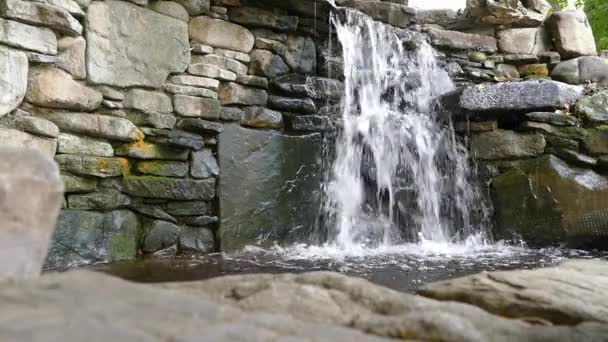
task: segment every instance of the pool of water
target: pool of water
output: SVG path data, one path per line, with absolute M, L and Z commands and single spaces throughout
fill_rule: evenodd
M 401 291 L 411 292 L 427 283 L 463 276 L 484 271 L 531 269 L 554 265 L 565 259 L 586 258 L 608 258 L 608 252 L 598 252 L 556 248 L 546 249 L 531 249 L 519 246 L 496 245 L 475 247 L 467 246 L 449 246 L 438 244 L 419 244 L 371 249 L 350 250 L 346 252 L 342 249 L 329 246 L 315 247 L 301 245 L 284 248 L 263 249 L 251 247 L 233 255 L 219 254 L 206 256 L 156 259 L 154 258 L 108 264 L 92 265 L 90 269 L 107 273 L 132 281 L 145 283 L 195 281 L 227 275 L 259 273 L 294 273 L 314 271 L 334 271 L 364 278 L 376 283 Z

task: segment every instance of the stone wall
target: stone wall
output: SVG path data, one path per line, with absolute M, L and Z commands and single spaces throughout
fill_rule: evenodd
M 219 217 L 221 192 L 228 208 L 236 198 L 255 208 L 255 184 L 274 184 L 267 205 L 267 216 L 279 211 L 286 180 L 297 190 L 301 187 L 293 166 L 272 173 L 273 162 L 283 161 L 285 153 L 296 153 L 289 161 L 299 165 L 301 158 L 317 166 L 321 132 L 334 129 L 329 115 L 341 96 L 341 82 L 329 78 L 328 64 L 337 63 L 325 51 L 328 28 L 328 5 L 322 1 L 180 0 L 175 2 L 139 0 L 125 1 L 50 0 L 35 2 L 20 0 L 0 0 L 0 89 L 0 145 L 23 146 L 40 150 L 57 161 L 65 184 L 65 202 L 47 264 L 48 268 L 92 262 L 121 260 L 143 254 L 209 253 L 220 249 Z M 227 214 L 223 230 L 229 239 L 248 228 Z M 269 165 L 254 171 L 244 166 L 252 158 Z M 217 188 L 224 162 L 226 171 L 224 192 Z M 297 138 L 301 147 L 295 150 L 283 141 Z M 275 224 L 285 224 L 290 214 L 277 215 Z M 245 137 L 255 135 L 258 146 L 254 150 Z M 255 215 L 244 210 L 240 214 Z

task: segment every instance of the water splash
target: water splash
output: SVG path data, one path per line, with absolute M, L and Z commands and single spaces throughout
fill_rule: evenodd
M 345 93 L 342 112 L 343 128 L 336 144 L 336 160 L 333 166 L 331 178 L 326 187 L 328 201 L 325 209 L 329 222 L 328 243 L 346 251 L 364 248 L 378 249 L 413 241 L 441 245 L 469 241 L 475 237 L 477 244 L 484 244 L 487 240 L 483 222 L 486 210 L 479 192 L 472 182 L 466 149 L 456 138 L 448 116 L 441 116 L 434 99 L 454 88 L 448 74 L 438 66 L 434 51 L 420 33 L 399 29 L 377 22 L 355 10 L 341 9 L 333 14 L 331 19 L 343 50 L 345 81 Z M 480 208 L 481 215 L 470 215 L 474 208 Z

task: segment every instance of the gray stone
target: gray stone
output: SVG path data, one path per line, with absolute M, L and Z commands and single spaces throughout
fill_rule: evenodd
M 520 134 L 512 131 L 502 130 L 494 130 L 496 131 L 487 132 L 475 135 L 471 138 L 471 145 L 472 155 L 476 158 L 482 160 L 492 160 L 515 159 L 533 157 L 543 154 L 546 144 L 544 137 L 540 134 Z
M 67 11 L 73 16 L 76 18 L 80 19 L 84 18 L 85 14 L 83 10 L 77 2 L 72 0 L 47 0 L 46 2 L 51 5 L 62 8 Z
M 571 167 L 555 156 L 550 155 L 523 163 L 514 170 L 495 179 L 494 183 L 497 226 L 495 233 L 500 238 L 511 238 L 515 233 L 530 244 L 543 246 L 567 242 L 578 243 L 591 242 L 606 237 L 606 230 L 603 218 L 607 209 L 606 203 L 603 199 L 608 193 L 608 181 L 602 176 L 590 170 Z
M 57 151 L 58 153 L 69 154 L 78 154 L 95 156 L 106 157 L 111 157 L 114 155 L 114 151 L 112 147 L 109 143 L 85 137 L 81 137 L 65 133 L 61 133 L 58 138 Z
M 295 31 L 298 26 L 298 17 L 296 16 L 280 15 L 263 9 L 252 7 L 234 7 L 229 10 L 228 15 L 231 21 L 246 26 L 267 28 L 279 31 Z
M 159 129 L 170 129 L 174 127 L 178 119 L 173 115 L 169 114 L 151 113 L 129 112 L 126 117 L 133 123 L 139 126 L 148 126 L 153 127 Z
M 62 8 L 41 2 L 34 2 L 18 0 L 3 0 L 0 3 L 0 16 L 33 25 L 47 27 L 67 35 L 76 36 L 82 34 L 83 28 L 79 21 L 72 16 L 69 12 Z
M 550 4 L 545 0 L 518 1 L 504 0 L 495 0 L 491 1 L 485 0 L 468 0 L 466 12 L 469 16 L 479 18 L 480 22 L 496 25 L 512 25 L 518 27 L 538 27 L 544 22 L 551 8 Z
M 552 70 L 551 77 L 554 79 L 571 84 L 585 84 L 590 82 L 594 83 L 608 80 L 608 60 L 604 58 L 593 56 L 587 56 L 565 61 L 560 63 Z
M 149 161 L 141 162 L 137 163 L 135 168 L 137 172 L 144 174 L 149 175 L 164 177 L 172 177 L 181 178 L 185 177 L 188 173 L 188 166 L 185 162 L 163 161 L 156 160 L 154 161 Z
M 233 72 L 223 69 L 215 65 L 198 63 L 196 64 L 191 64 L 188 68 L 188 73 L 195 75 L 202 76 L 206 78 L 215 79 L 222 81 L 232 81 L 236 80 L 237 75 Z
M 184 72 L 190 62 L 189 41 L 187 24 L 182 21 L 121 1 L 111 1 L 93 2 L 87 11 L 87 60 L 88 80 L 93 83 L 111 85 L 119 87 L 139 86 L 159 88 L 170 73 Z M 128 17 L 132 19 L 123 20 Z
M 125 97 L 124 93 L 120 90 L 107 86 L 97 86 L 96 89 L 100 92 L 101 92 L 103 97 L 110 100 L 121 101 L 125 99 Z
M 85 59 L 86 47 L 86 40 L 82 37 L 64 37 L 58 41 L 58 53 L 56 65 L 58 68 L 62 69 L 72 75 L 73 78 L 79 80 L 86 79 L 86 63 Z
M 495 71 L 497 77 L 507 79 L 505 80 L 510 80 L 519 79 L 520 75 L 517 67 L 513 65 L 509 64 L 498 64 Z
M 126 97 L 123 103 L 124 107 L 141 111 L 145 113 L 160 113 L 164 114 L 171 113 L 173 109 L 171 98 L 164 93 L 139 89 L 131 89 L 126 93 Z
M 212 52 L 208 54 L 213 54 L 218 56 L 227 58 L 235 60 L 244 63 L 249 63 L 250 61 L 250 57 L 248 54 L 240 52 L 229 50 L 218 48 Z
M 57 144 L 55 139 L 44 138 L 33 135 L 14 129 L 4 128 L 0 127 L 0 146 L 7 148 L 22 148 L 35 150 L 43 154 L 49 158 L 53 158 L 56 152 Z
M 57 52 L 57 40 L 53 31 L 49 29 L 32 26 L 14 21 L 0 19 L 0 42 L 9 46 L 35 51 L 44 54 L 55 55 Z
M 215 249 L 215 241 L 214 236 L 212 231 L 206 228 L 198 227 L 186 227 L 181 230 L 179 240 L 179 244 L 182 251 L 189 252 L 204 253 L 204 254 L 213 252 Z
M 483 112 L 530 111 L 549 109 L 562 108 L 573 105 L 583 94 L 584 91 L 582 87 L 572 86 L 562 83 L 553 81 L 524 81 L 526 82 L 507 83 L 503 83 L 492 85 L 481 85 L 471 86 L 465 89 L 460 99 L 460 107 L 470 111 Z
M 174 95 L 173 100 L 175 111 L 178 115 L 186 117 L 197 117 L 215 120 L 219 119 L 220 115 L 220 101 L 212 98 L 205 98 L 182 95 Z
M 27 56 L 28 61 L 32 64 L 54 64 L 58 62 L 58 57 L 56 56 L 46 55 L 34 52 L 26 51 L 24 52 Z
M 539 62 L 539 58 L 537 55 L 533 54 L 504 54 L 503 57 L 504 62 L 516 65 L 531 64 L 537 63 Z
M 96 262 L 106 262 L 123 260 L 135 258 L 137 251 L 136 247 L 138 221 L 136 215 L 127 210 L 112 211 L 107 213 L 77 210 L 63 210 L 60 214 L 56 230 L 46 264 L 48 268 L 69 267 Z
M 113 177 L 117 177 L 127 173 L 128 165 L 128 160 L 121 158 L 114 158 L 90 156 L 65 154 L 55 156 L 55 160 L 62 171 L 66 171 L 83 176 L 93 176 L 102 178 Z
M 595 156 L 604 155 L 608 155 L 608 126 L 598 126 L 597 128 L 584 130 L 585 134 L 585 138 L 582 140 L 585 151 L 590 154 Z
M 132 176 L 126 176 L 122 181 L 121 190 L 126 193 L 133 196 L 151 198 L 188 201 L 193 200 L 212 200 L 215 196 L 215 179 L 211 178 L 203 180 L 195 180 L 144 176 L 146 177 Z
M 200 119 L 195 119 L 189 118 L 191 119 L 183 119 L 178 122 L 177 127 L 178 128 L 191 132 L 203 135 L 210 134 L 214 134 L 221 133 L 223 129 L 222 124 Z
M 262 38 L 256 38 L 254 47 L 257 49 L 261 49 L 270 51 L 281 56 L 285 56 L 287 52 L 286 39 L 286 37 L 284 41 L 278 41 L 270 39 Z
M 548 32 L 542 27 L 540 28 L 517 28 L 502 30 L 497 33 L 498 43 L 499 50 L 504 53 L 517 54 L 537 54 L 541 52 L 548 51 L 551 47 L 551 41 Z
M 208 98 L 217 99 L 217 92 L 210 89 L 189 86 L 170 84 L 164 84 L 164 90 L 172 94 L 176 94 L 190 96 L 203 97 Z
M 296 241 L 301 237 L 296 231 L 306 236 L 315 224 L 319 208 L 321 174 L 320 169 L 321 137 L 317 134 L 302 136 L 286 136 L 270 131 L 260 131 L 247 129 L 232 124 L 226 126 L 219 138 L 218 150 L 219 162 L 221 166 L 220 189 L 220 232 L 222 244 L 222 251 L 234 251 L 253 243 L 270 245 L 275 241 L 281 241 L 287 244 Z M 261 211 L 259 203 L 265 203 Z M 259 237 L 264 237 L 263 241 L 259 241 Z
M 218 222 L 219 220 L 217 217 L 213 216 L 182 216 L 184 217 L 180 217 L 180 221 L 185 224 L 192 227 L 205 227 L 209 226 Z
M 239 122 L 243 120 L 245 114 L 243 110 L 237 107 L 223 107 L 221 112 L 220 119 L 224 121 L 237 121 Z
M 270 108 L 291 112 L 295 112 L 300 113 L 307 114 L 316 113 L 316 108 L 315 103 L 309 98 L 291 98 L 273 95 L 268 97 L 268 104 Z
M 608 307 L 605 296 L 601 295 L 608 285 L 608 275 L 605 261 L 579 260 L 571 260 L 554 267 L 532 270 L 482 273 L 457 279 L 435 283 L 425 286 L 419 293 L 425 296 L 444 301 L 456 301 L 476 305 L 491 313 L 512 318 L 537 317 L 557 326 L 562 325 L 574 325 L 591 321 L 607 323 L 606 314 Z
M 178 242 L 180 231 L 180 227 L 172 223 L 158 220 L 153 222 L 152 222 L 145 235 L 143 243 L 143 251 L 146 253 L 153 253 L 172 246 Z
M 406 28 L 410 25 L 416 14 L 416 10 L 412 8 L 405 6 L 389 2 L 385 2 L 362 0 L 337 0 L 336 5 L 354 8 L 366 14 L 375 20 L 376 20 L 401 28 Z
M 268 79 L 264 77 L 262 77 L 251 75 L 238 75 L 235 81 L 237 83 L 248 86 L 256 87 L 264 89 L 268 89 Z
M 572 10 L 570 11 L 559 11 L 554 13 L 548 21 L 554 38 L 555 44 L 562 58 L 567 59 L 583 56 L 597 56 L 597 50 L 592 28 L 586 16 L 585 12 L 578 10 Z
M 220 73 L 216 74 L 213 74 L 213 71 L 222 70 L 216 67 L 209 66 L 207 74 L 211 73 L 214 76 L 210 78 L 206 77 L 202 77 L 183 75 L 172 76 L 169 81 L 178 85 L 183 85 L 187 86 L 207 88 L 213 90 L 217 90 L 219 86 L 219 81 L 212 78 L 219 78 Z M 203 71 L 204 67 L 197 65 L 191 65 L 188 69 Z
M 198 134 L 191 133 L 175 129 L 170 130 L 158 129 L 142 128 L 145 134 L 147 139 L 158 144 L 166 145 L 181 148 L 187 148 L 195 150 L 201 150 L 204 146 L 203 138 Z
M 68 193 L 88 193 L 93 192 L 97 190 L 97 179 L 91 178 L 81 177 L 64 172 L 60 175 L 64 184 L 65 192 Z
M 526 119 L 532 121 L 548 123 L 557 126 L 577 126 L 578 122 L 577 118 L 571 115 L 567 115 L 558 113 L 546 112 L 534 112 L 526 114 Z
M 26 99 L 33 104 L 44 107 L 75 110 L 92 111 L 96 109 L 100 106 L 103 99 L 102 94 L 73 80 L 69 74 L 62 70 L 50 66 L 38 65 L 30 68 L 28 79 Z
M 68 196 L 68 207 L 71 209 L 96 210 L 112 210 L 120 208 L 125 208 L 131 204 L 131 199 L 127 196 L 113 189 L 106 189 L 94 193 L 84 194 L 76 194 Z
M 169 202 L 166 207 L 166 211 L 171 214 L 177 216 L 187 216 L 202 215 L 207 214 L 208 210 L 207 206 L 204 202 L 200 201 L 194 201 L 192 202 Z
M 213 47 L 203 44 L 192 44 L 191 47 L 191 53 L 194 54 L 204 54 L 202 55 L 209 54 L 213 54 L 215 49 Z
M 245 114 L 241 122 L 245 126 L 255 128 L 278 129 L 283 128 L 283 118 L 281 113 L 276 111 L 271 110 L 263 107 L 248 107 L 244 112 Z
M 547 148 L 546 151 L 547 154 L 551 154 L 573 165 L 582 167 L 587 168 L 595 168 L 598 164 L 598 159 L 591 157 L 585 155 L 573 150 L 566 148 Z
M 254 106 L 256 105 L 265 106 L 268 100 L 268 96 L 266 91 L 262 89 L 243 86 L 232 82 L 230 83 L 225 83 L 220 86 L 218 93 L 220 101 L 222 106 L 229 105 L 247 105 Z
M 459 50 L 476 50 L 484 52 L 493 53 L 497 51 L 497 42 L 495 38 L 489 36 L 463 33 L 461 32 L 444 30 L 433 27 L 429 27 L 428 32 L 431 38 L 432 44 L 438 47 L 443 48 Z
M 129 208 L 137 213 L 152 219 L 157 219 L 173 223 L 177 223 L 177 220 L 172 216 L 165 212 L 165 211 L 159 206 L 163 204 L 152 203 L 152 204 L 145 203 L 145 198 L 142 202 L 142 199 L 137 199 Z
M 17 117 L 15 123 L 18 128 L 28 133 L 47 138 L 57 138 L 59 135 L 59 129 L 56 125 L 49 121 L 41 118 L 28 116 L 23 116 L 21 117 Z
M 287 50 L 284 56 L 285 62 L 290 66 L 292 70 L 299 73 L 308 74 L 314 73 L 316 65 L 316 49 L 314 41 L 309 37 L 304 37 L 290 34 L 286 44 Z
M 124 156 L 135 159 L 148 160 L 168 160 L 185 161 L 188 157 L 188 150 L 175 148 L 157 144 L 152 144 L 140 141 L 137 142 L 121 146 L 115 149 L 115 154 L 118 156 Z
M 211 149 L 205 149 L 197 152 L 192 152 L 191 157 L 191 169 L 190 173 L 193 178 L 203 179 L 208 178 L 215 176 L 215 177 L 219 176 L 220 172 L 219 166 L 215 158 Z
M 251 54 L 251 62 L 249 68 L 249 74 L 252 74 L 265 77 L 272 79 L 282 76 L 290 72 L 290 69 L 280 56 L 276 55 L 271 52 L 266 50 L 256 49 Z
M 40 116 L 57 125 L 62 131 L 64 131 L 112 140 L 121 141 L 134 141 L 142 138 L 142 134 L 131 121 L 121 118 L 108 116 L 83 113 L 47 113 Z
M 229 71 L 237 75 L 243 75 L 247 74 L 248 69 L 246 65 L 238 61 L 233 59 L 212 54 L 206 55 L 194 55 L 192 58 L 192 64 L 201 64 L 212 65 L 217 67 L 221 69 Z
M 210 8 L 210 0 L 177 0 L 176 2 L 182 5 L 186 10 L 190 16 L 195 16 L 208 13 Z
M 336 130 L 330 118 L 325 116 L 309 115 L 304 116 L 295 116 L 289 120 L 290 124 L 289 125 L 292 130 L 302 132 L 324 132 Z
M 0 279 L 18 279 L 38 277 L 41 271 L 51 237 L 55 228 L 55 221 L 59 213 L 63 199 L 63 184 L 56 164 L 48 157 L 35 150 L 27 149 L 22 146 L 15 148 L 2 144 L 0 151 L 0 211 L 0 219 L 2 223 L 2 239 L 0 239 L 0 259 L 5 261 L 0 264 Z
M 250 52 L 254 44 L 254 36 L 250 31 L 241 26 L 222 20 L 201 16 L 193 18 L 190 22 L 189 27 L 190 36 L 193 42 L 209 45 L 213 47 L 227 49 L 246 53 Z
M 596 94 L 583 98 L 577 102 L 576 107 L 576 112 L 581 115 L 587 121 L 594 124 L 604 124 L 608 123 L 608 91 L 603 91 Z
M 25 53 L 1 47 L 0 48 L 0 117 L 1 117 L 12 111 L 20 105 L 24 98 L 27 90 L 28 66 L 28 59 Z
M 169 16 L 187 23 L 189 20 L 189 15 L 185 8 L 177 2 L 169 1 L 155 1 L 150 5 L 150 9 L 162 14 Z

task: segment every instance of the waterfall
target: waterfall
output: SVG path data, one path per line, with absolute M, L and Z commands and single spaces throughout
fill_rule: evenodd
M 430 241 L 440 243 L 461 242 L 473 236 L 485 240 L 484 219 L 487 212 L 480 192 L 474 183 L 466 149 L 456 138 L 449 116 L 440 112 L 434 100 L 440 95 L 453 90 L 454 86 L 447 73 L 439 66 L 433 49 L 419 32 L 398 29 L 375 21 L 356 10 L 341 9 L 332 14 L 331 20 L 343 49 L 345 84 L 342 112 L 343 127 L 336 141 L 336 158 L 325 190 L 327 199 L 325 207 L 329 230 L 326 241 L 343 249 L 363 247 L 374 248 L 412 242 Z

